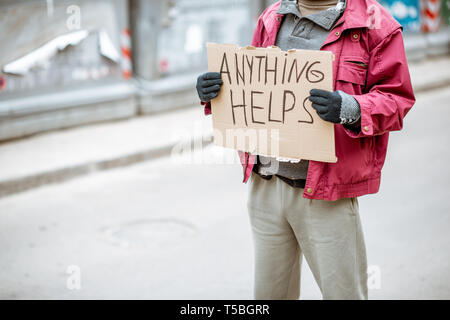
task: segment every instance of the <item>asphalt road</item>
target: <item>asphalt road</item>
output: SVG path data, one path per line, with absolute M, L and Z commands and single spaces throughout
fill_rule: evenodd
M 50 185 L 0 199 L 0 298 L 19 299 L 29 298 L 48 299 L 114 298 L 131 299 L 252 299 L 253 260 L 252 241 L 246 207 L 247 188 L 242 182 L 240 164 L 208 164 L 176 163 L 169 157 L 133 166 L 94 174 L 60 184 Z M 420 94 L 415 106 L 404 120 L 404 131 L 391 134 L 390 144 L 379 194 L 360 197 L 360 208 L 371 270 L 379 275 L 371 285 L 369 296 L 373 299 L 450 299 L 450 186 L 449 151 L 450 87 Z M 320 293 L 305 263 L 302 278 L 302 299 L 320 299 Z M 219 150 L 215 147 L 207 147 L 203 153 L 195 152 L 196 157 L 202 154 L 208 159 Z

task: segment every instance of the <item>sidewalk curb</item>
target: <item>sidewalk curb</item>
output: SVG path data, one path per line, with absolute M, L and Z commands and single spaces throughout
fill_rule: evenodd
M 118 155 L 113 158 L 89 162 L 65 168 L 61 168 L 40 173 L 27 176 L 10 179 L 11 180 L 0 181 L 0 198 L 27 191 L 44 185 L 60 183 L 95 172 L 99 172 L 111 169 L 123 167 L 170 155 L 171 151 L 176 143 L 171 143 L 164 146 L 154 148 L 123 155 Z M 414 90 L 415 94 L 450 86 L 450 77 L 443 79 L 438 79 L 435 81 L 414 86 Z M 195 136 L 191 141 L 200 142 L 205 146 L 211 143 L 212 139 L 205 138 L 204 136 Z
M 450 86 L 450 75 L 448 78 L 442 79 L 437 79 L 436 81 L 419 85 L 415 85 L 414 88 L 414 92 L 415 94 L 420 93 L 427 91 L 438 89 L 448 86 Z
M 159 158 L 170 155 L 175 143 L 162 146 L 125 155 L 119 155 L 114 158 L 106 159 L 93 162 L 89 162 L 74 166 L 53 170 L 31 175 L 3 181 L 0 181 L 0 198 L 1 198 L 49 184 L 54 184 L 63 182 L 92 173 L 128 166 L 150 160 Z M 212 139 L 202 136 L 197 136 L 190 140 L 195 143 L 200 143 L 205 146 L 211 143 Z

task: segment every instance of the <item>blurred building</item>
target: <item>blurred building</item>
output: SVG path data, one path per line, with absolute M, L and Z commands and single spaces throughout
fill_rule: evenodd
M 121 53 L 122 39 L 121 35 L 129 30 L 128 2 L 124 0 L 102 1 L 86 1 L 0 0 L 0 41 L 2 48 L 0 52 L 0 75 L 3 85 L 0 91 L 0 140 L 24 136 L 38 132 L 93 122 L 110 120 L 133 116 L 136 112 L 134 86 L 123 75 L 122 69 L 124 57 Z
M 188 104 L 198 103 L 198 99 L 194 90 L 196 78 L 200 72 L 204 72 L 207 67 L 205 42 L 248 44 L 251 40 L 253 25 L 252 12 L 252 4 L 257 2 L 250 0 L 177 0 L 159 1 L 131 0 L 130 4 L 133 45 L 134 76 L 137 84 L 137 96 L 140 112 L 146 113 L 184 106 Z
M 2 47 L 0 54 L 0 141 L 28 135 L 39 132 L 95 122 L 126 118 L 145 113 L 150 113 L 188 106 L 198 102 L 194 87 L 197 75 L 207 69 L 205 42 L 230 43 L 246 45 L 250 42 L 254 26 L 259 15 L 267 6 L 276 1 L 264 0 L 30 0 L 0 0 L 0 39 Z M 448 51 L 449 0 L 379 0 L 404 26 L 407 36 L 406 47 L 410 58 L 420 59 L 432 54 L 440 54 Z

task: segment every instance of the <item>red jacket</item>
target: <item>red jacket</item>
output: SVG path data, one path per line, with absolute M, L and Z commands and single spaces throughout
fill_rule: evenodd
M 335 59 L 333 63 L 334 89 L 343 91 L 351 95 L 358 101 L 361 108 L 361 132 L 355 133 L 338 124 L 334 125 L 337 163 L 329 163 L 310 161 L 305 189 L 303 196 L 312 199 L 335 200 L 348 197 L 355 197 L 378 192 L 380 183 L 381 172 L 385 159 L 390 131 L 402 130 L 403 119 L 415 101 L 405 54 L 401 27 L 383 7 L 374 0 L 347 0 L 347 7 L 320 49 L 333 52 Z M 280 1 L 266 9 L 259 19 L 253 36 L 252 45 L 256 47 L 273 46 L 284 15 L 277 14 Z M 238 151 L 244 171 L 244 183 L 249 179 L 256 156 Z M 205 106 L 205 114 L 212 113 L 208 102 Z

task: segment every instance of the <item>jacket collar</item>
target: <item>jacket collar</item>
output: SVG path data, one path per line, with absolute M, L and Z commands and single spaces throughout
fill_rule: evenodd
M 341 16 L 345 9 L 346 4 L 347 0 L 339 0 L 335 6 L 330 8 L 326 10 L 320 11 L 303 17 L 298 8 L 297 0 L 281 0 L 280 8 L 278 9 L 277 14 L 282 14 L 284 15 L 289 14 L 293 14 L 300 18 L 307 19 L 320 26 L 326 30 L 331 30 L 332 27 L 337 21 Z
M 347 7 L 338 23 L 343 23 L 343 29 L 347 29 L 368 27 L 369 18 L 369 14 L 367 5 L 366 1 L 362 0 L 347 0 Z
M 342 24 L 342 30 L 348 29 L 367 27 L 369 19 L 366 1 L 362 0 L 347 0 L 347 5 L 345 10 L 342 16 L 335 25 L 336 27 Z M 275 28 L 278 30 L 280 26 L 283 15 L 276 12 L 280 9 L 281 4 L 281 0 L 273 6 L 271 11 L 263 21 L 264 25 L 266 29 L 269 33 L 273 32 Z

